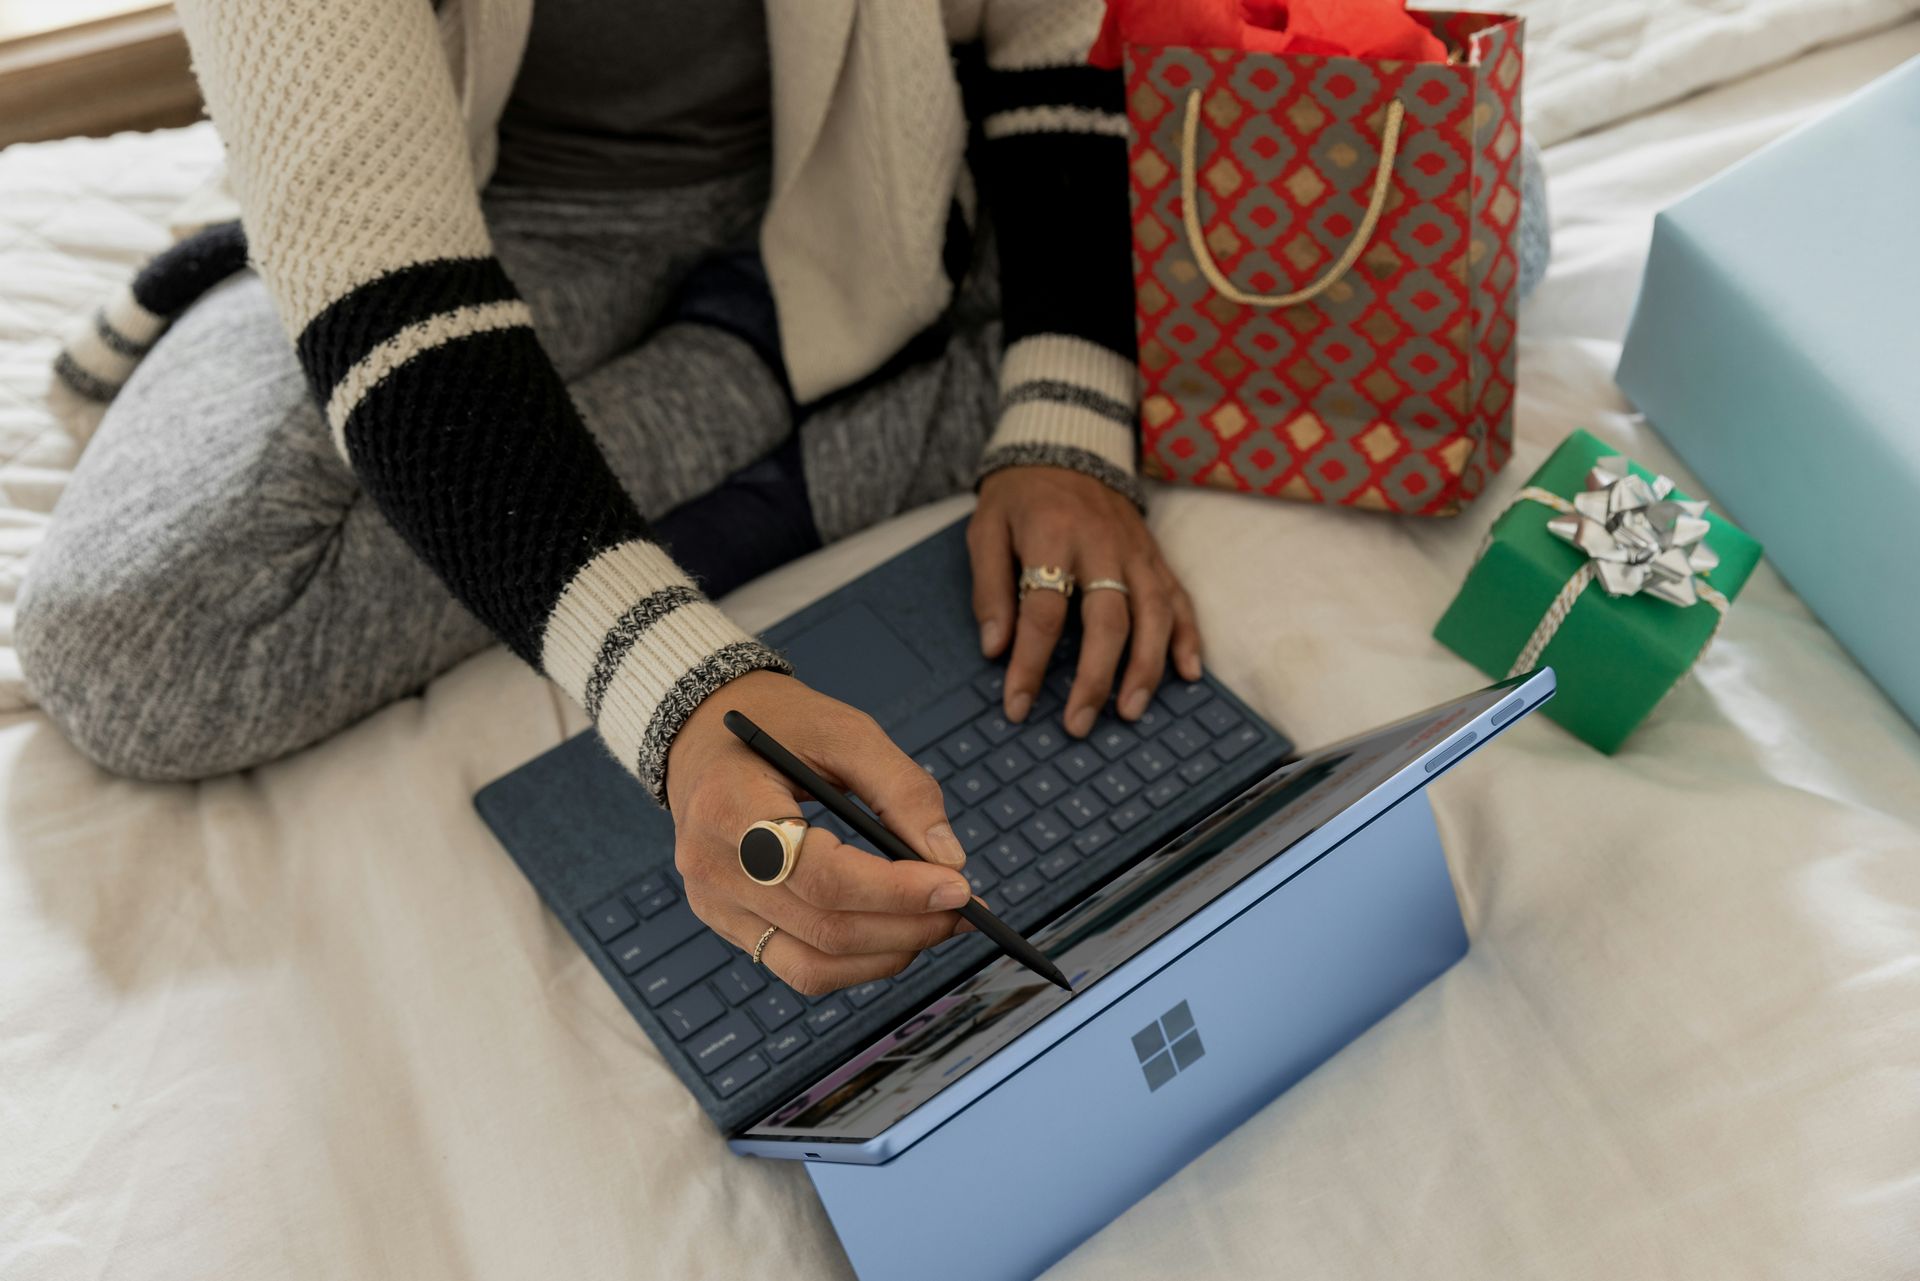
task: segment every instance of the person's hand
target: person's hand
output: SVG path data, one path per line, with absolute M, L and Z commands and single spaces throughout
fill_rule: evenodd
M 972 894 L 959 870 L 966 856 L 947 822 L 941 788 L 865 714 L 778 673 L 755 671 L 722 685 L 685 721 L 667 755 L 666 788 L 676 831 L 675 858 L 692 910 L 717 933 L 750 954 L 769 924 L 780 927 L 761 955 L 764 965 L 801 994 L 816 995 L 898 973 L 922 949 L 970 928 L 956 913 Z M 803 794 L 723 726 L 725 711 L 741 711 L 836 786 L 857 794 L 891 831 L 930 863 L 889 860 L 843 844 L 822 828 L 808 828 L 793 871 L 781 886 L 763 886 L 746 875 L 737 856 L 740 837 L 755 821 L 798 815 Z
M 1119 679 L 1118 712 L 1124 719 L 1138 719 L 1161 679 L 1169 654 L 1182 678 L 1196 681 L 1201 675 L 1200 638 L 1191 602 L 1160 552 L 1140 513 L 1129 501 L 1093 477 L 1062 468 L 1015 465 L 990 474 L 982 483 L 967 535 L 973 570 L 973 604 L 983 652 L 992 658 L 1013 647 L 1004 682 L 1004 713 L 1009 721 L 1022 722 L 1031 709 L 1071 605 L 1082 610 L 1083 639 L 1075 678 L 1064 709 L 1063 723 L 1068 733 L 1084 738 L 1112 689 L 1131 634 L 1130 655 Z M 1058 566 L 1074 574 L 1082 590 L 1072 601 L 1052 590 L 1031 590 L 1023 603 L 1016 598 L 1020 567 Z M 1083 591 L 1088 582 L 1103 578 L 1123 582 L 1129 591 Z

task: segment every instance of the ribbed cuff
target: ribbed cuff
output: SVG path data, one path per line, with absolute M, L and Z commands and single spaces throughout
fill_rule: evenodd
M 753 670 L 793 671 L 784 658 L 739 628 L 700 593 L 660 547 L 648 542 L 631 542 L 602 553 L 576 575 L 549 617 L 543 642 L 543 665 L 548 675 L 579 702 L 595 722 L 609 748 L 664 806 L 666 756 L 678 731 L 703 699 L 728 681 Z
M 1125 498 L 1144 514 L 1147 508 L 1144 490 L 1137 476 L 1120 469 L 1098 454 L 1064 445 L 1034 444 L 1017 444 L 988 450 L 983 456 L 976 475 L 976 486 L 989 475 L 1007 468 L 1023 466 L 1050 466 L 1076 471 L 1099 480 Z
M 1137 421 L 1137 377 L 1134 364 L 1103 346 L 1070 335 L 1045 334 L 1019 340 L 1009 347 L 1002 368 L 1002 403 L 1000 420 L 984 451 L 977 479 L 1009 466 L 1034 465 L 1064 467 L 1098 478 L 1144 510 L 1144 496 L 1136 475 Z

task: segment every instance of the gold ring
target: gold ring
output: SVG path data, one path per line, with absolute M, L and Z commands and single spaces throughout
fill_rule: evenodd
M 769 925 L 752 950 L 752 963 L 757 966 L 762 964 L 762 956 L 767 945 L 771 939 L 778 931 L 779 926 Z
M 785 881 L 795 866 L 807 826 L 803 817 L 789 817 L 754 822 L 741 837 L 738 846 L 738 856 L 742 869 L 748 877 L 762 885 L 775 886 Z
M 1055 591 L 1070 598 L 1075 589 L 1075 580 L 1072 574 L 1063 568 L 1056 566 L 1023 566 L 1018 581 L 1018 598 L 1022 602 L 1031 590 L 1046 590 Z
M 1130 590 L 1124 582 L 1114 579 L 1103 578 L 1092 580 L 1080 586 L 1080 590 L 1083 596 L 1096 591 L 1105 590 L 1117 591 L 1124 596 L 1130 596 Z

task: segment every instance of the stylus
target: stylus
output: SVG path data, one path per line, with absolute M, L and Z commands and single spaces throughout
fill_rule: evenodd
M 723 724 L 751 749 L 885 855 L 894 860 L 921 858 L 918 854 L 843 793 L 830 784 L 740 712 L 731 709 L 724 714 Z M 1043 953 L 996 917 L 976 897 L 959 910 L 960 915 L 1015 960 L 1069 993 L 1073 990 L 1063 973 Z

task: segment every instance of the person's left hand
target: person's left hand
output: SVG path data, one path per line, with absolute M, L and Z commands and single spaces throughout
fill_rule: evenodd
M 1195 681 L 1201 674 L 1200 637 L 1189 597 L 1165 561 L 1141 514 L 1126 498 L 1091 476 L 1057 467 L 1015 466 L 992 473 L 982 483 L 967 535 L 973 573 L 973 604 L 984 654 L 993 658 L 1012 647 L 1004 684 L 1004 713 L 1010 721 L 1023 722 L 1032 707 L 1071 606 L 1082 610 L 1083 637 L 1077 671 L 1062 717 L 1067 733 L 1084 738 L 1119 677 L 1118 713 L 1126 720 L 1138 719 L 1163 675 L 1169 652 L 1181 677 Z M 1058 566 L 1073 574 L 1080 587 L 1072 601 L 1055 590 L 1033 590 L 1019 603 L 1015 589 L 1021 566 Z M 1124 583 L 1129 591 L 1084 591 L 1086 584 L 1103 578 Z M 1131 635 L 1132 645 L 1123 675 L 1117 671 Z

